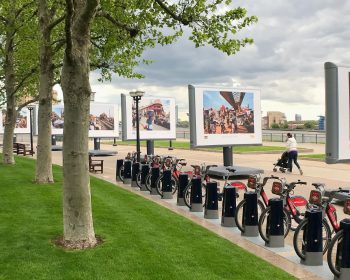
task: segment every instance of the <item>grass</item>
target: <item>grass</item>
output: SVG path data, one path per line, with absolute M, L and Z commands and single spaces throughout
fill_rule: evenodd
M 234 146 L 233 151 L 238 153 L 253 152 L 281 152 L 285 150 L 285 147 L 277 146 L 261 146 L 254 145 L 250 146 Z M 176 149 L 184 149 L 189 150 L 190 148 L 190 142 L 188 141 L 183 141 L 176 140 L 172 141 L 172 147 Z M 170 142 L 166 140 L 155 140 L 154 143 L 154 147 L 157 148 L 167 148 L 170 146 Z M 136 141 L 117 141 L 116 143 L 119 145 L 129 145 L 136 146 Z M 222 151 L 224 149 L 221 147 L 209 147 L 205 148 L 200 148 L 200 150 Z M 141 146 L 146 146 L 146 141 L 141 141 Z M 112 142 L 109 143 L 112 144 Z
M 325 154 L 305 154 L 301 155 L 298 155 L 298 157 L 303 158 L 308 158 L 312 159 L 325 160 Z
M 226 240 L 180 216 L 154 203 L 109 183 L 92 177 L 91 182 L 93 212 L 95 232 L 103 238 L 105 242 L 96 248 L 83 251 L 68 252 L 54 246 L 50 240 L 62 234 L 62 171 L 60 167 L 54 166 L 55 185 L 37 185 L 32 182 L 36 161 L 17 156 L 17 164 L 12 166 L 0 165 L 0 191 L 1 195 L 0 212 L 0 279 L 153 279 L 294 279 L 292 276 L 243 250 Z

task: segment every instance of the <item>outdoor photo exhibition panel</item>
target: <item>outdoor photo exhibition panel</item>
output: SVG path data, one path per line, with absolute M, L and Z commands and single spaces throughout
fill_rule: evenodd
M 329 62 L 325 62 L 326 106 L 326 163 L 332 163 L 350 161 L 350 85 L 350 67 L 342 66 L 337 66 L 336 64 Z
M 18 114 L 15 127 L 14 134 L 29 133 L 30 133 L 30 128 L 29 123 L 30 119 L 29 115 L 29 111 L 27 108 L 23 108 Z M 6 115 L 6 111 L 5 109 L 1 109 L 0 120 L 0 133 L 3 134 L 4 132 L 5 123 Z
M 171 98 L 155 97 L 142 97 L 139 103 L 140 139 L 145 140 L 174 139 L 176 138 L 175 99 Z M 136 109 L 133 98 L 124 94 L 121 95 L 122 117 L 122 122 L 123 140 L 136 140 Z
M 89 137 L 119 137 L 118 105 L 114 104 L 94 103 L 90 103 L 89 129 Z M 52 135 L 63 135 L 64 119 L 64 105 L 54 105 L 52 109 L 51 119 L 52 129 Z
M 262 144 L 261 117 L 260 91 L 255 89 L 221 88 L 198 86 L 189 85 L 189 101 L 191 146 L 195 147 L 200 146 L 227 146 L 253 144 Z

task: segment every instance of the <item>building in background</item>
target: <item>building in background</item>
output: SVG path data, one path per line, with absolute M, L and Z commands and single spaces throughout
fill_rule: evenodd
M 325 130 L 325 116 L 317 116 L 319 117 L 318 124 L 318 129 L 321 130 Z
M 281 124 L 285 124 L 287 120 L 285 114 L 281 112 L 277 111 L 268 111 L 267 114 L 266 121 L 265 121 L 267 129 L 268 128 L 272 128 L 274 124 L 281 125 Z
M 295 114 L 295 121 L 297 122 L 301 122 L 302 120 L 301 114 Z

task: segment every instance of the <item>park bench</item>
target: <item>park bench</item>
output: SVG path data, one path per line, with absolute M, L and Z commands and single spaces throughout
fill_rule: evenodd
M 93 160 L 91 155 L 89 155 L 89 172 L 95 172 L 95 173 L 99 171 L 102 173 L 103 173 L 103 162 L 105 161 L 101 160 Z
M 18 155 L 22 154 L 22 155 L 26 156 L 27 155 L 32 155 L 32 157 L 34 153 L 35 152 L 30 149 L 30 148 L 28 149 L 26 145 L 27 144 L 19 143 L 14 143 L 13 146 L 13 151 Z

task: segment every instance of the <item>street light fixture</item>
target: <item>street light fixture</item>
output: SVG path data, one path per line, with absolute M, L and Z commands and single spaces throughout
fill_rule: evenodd
M 140 139 L 139 114 L 139 102 L 144 94 L 146 92 L 140 91 L 134 91 L 129 93 L 130 95 L 133 99 L 135 103 L 136 107 L 136 146 L 137 158 L 137 162 L 140 163 Z

